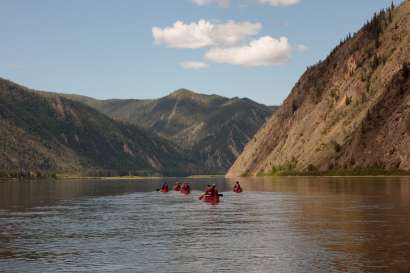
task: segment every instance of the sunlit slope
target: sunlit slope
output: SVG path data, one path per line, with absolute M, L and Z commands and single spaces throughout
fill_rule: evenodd
M 115 119 L 135 124 L 153 132 L 171 141 L 190 153 L 192 158 L 199 162 L 201 168 L 207 173 L 225 173 L 242 151 L 245 145 L 271 115 L 274 109 L 245 98 L 228 98 L 216 95 L 209 95 L 199 94 L 186 89 L 181 89 L 159 99 L 147 100 L 98 100 L 76 95 L 64 95 L 72 99 L 86 103 L 91 106 Z
M 326 59 L 307 69 L 281 107 L 246 146 L 243 152 L 226 176 L 254 175 L 265 173 L 273 174 L 279 171 L 315 171 L 373 169 L 389 170 L 410 169 L 410 93 L 409 80 L 410 58 L 410 1 L 405 1 L 401 6 L 383 11 L 375 16 L 359 31 L 351 37 L 347 37 L 341 44 L 336 47 Z

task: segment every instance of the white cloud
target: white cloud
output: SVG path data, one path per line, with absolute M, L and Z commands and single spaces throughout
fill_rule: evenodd
M 223 7 L 228 7 L 230 3 L 230 0 L 192 0 L 193 3 L 199 6 L 203 6 L 213 4 L 217 4 Z
M 248 46 L 242 46 L 226 48 L 215 48 L 211 49 L 205 54 L 205 58 L 213 62 L 230 64 L 254 67 L 257 66 L 265 66 L 285 63 L 289 61 L 292 55 L 295 50 L 299 51 L 302 46 L 292 47 L 289 43 L 287 38 L 283 37 L 276 39 L 269 36 L 264 36 L 259 39 L 251 41 Z
M 299 52 L 304 52 L 308 50 L 308 49 L 305 45 L 301 44 L 295 46 L 295 50 Z
M 303 0 L 258 0 L 259 3 L 263 4 L 267 4 L 273 6 L 289 6 L 297 4 L 301 2 Z
M 262 26 L 259 22 L 254 23 L 250 22 L 241 22 L 229 21 L 225 23 L 218 23 L 214 24 L 209 21 L 201 20 L 200 21 L 187 24 L 181 21 L 175 22 L 173 26 L 163 28 L 155 27 L 152 28 L 152 33 L 156 44 L 161 45 L 163 44 L 169 47 L 176 48 L 191 48 L 191 49 L 215 46 L 232 46 L 237 44 L 245 39 L 258 33 Z
M 188 61 L 180 63 L 180 67 L 182 67 L 184 69 L 192 70 L 196 70 L 205 69 L 209 67 L 210 66 L 206 63 L 202 62 L 191 61 Z

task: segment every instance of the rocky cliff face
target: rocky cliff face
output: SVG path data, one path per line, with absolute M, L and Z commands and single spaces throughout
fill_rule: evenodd
M 73 95 L 64 95 L 68 98 L 83 102 L 115 119 L 135 124 L 155 133 L 177 145 L 187 152 L 192 159 L 198 163 L 202 173 L 225 173 L 242 151 L 245 145 L 273 112 L 274 108 L 259 104 L 248 99 L 234 98 L 229 99 L 221 96 L 200 94 L 184 89 L 180 89 L 163 98 L 151 100 L 97 100 L 90 98 Z
M 247 145 L 243 152 L 228 172 L 226 176 L 255 175 L 262 173 L 272 173 L 279 169 L 295 170 L 296 171 L 375 168 L 388 169 L 410 169 L 410 95 L 409 80 L 410 58 L 410 1 L 405 1 L 401 6 L 383 11 L 376 15 L 359 31 L 353 37 L 349 37 L 333 50 L 328 58 L 309 68 L 299 80 L 281 107 Z

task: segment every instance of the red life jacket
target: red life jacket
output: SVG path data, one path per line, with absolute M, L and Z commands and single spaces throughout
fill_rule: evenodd
M 214 196 L 218 195 L 218 190 L 215 188 L 211 188 L 207 190 L 206 195 L 209 195 Z

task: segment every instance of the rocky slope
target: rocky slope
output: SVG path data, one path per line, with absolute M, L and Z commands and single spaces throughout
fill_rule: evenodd
M 100 175 L 137 174 L 179 174 L 190 173 L 191 165 L 177 149 L 167 141 L 134 125 L 128 125 L 115 121 L 84 104 L 67 99 L 58 95 L 51 95 L 43 96 L 31 90 L 0 78 L 0 176 L 17 176 L 21 175 L 42 176 L 56 173 Z
M 163 98 L 151 100 L 97 100 L 92 98 L 75 95 L 64 95 L 71 99 L 83 102 L 115 119 L 135 124 L 153 132 L 171 141 L 190 153 L 192 158 L 199 162 L 204 173 L 225 173 L 242 151 L 245 145 L 273 112 L 274 108 L 259 104 L 248 99 L 233 98 L 231 99 L 215 95 L 203 95 L 184 89 L 180 89 Z
M 376 15 L 359 31 L 353 37 L 349 37 L 333 50 L 325 60 L 307 69 L 280 108 L 247 145 L 243 152 L 228 172 L 226 176 L 255 175 L 262 173 L 274 173 L 279 170 L 308 171 L 348 170 L 374 168 L 383 170 L 410 169 L 410 88 L 409 84 L 410 56 L 410 1 L 405 1 L 398 7 L 392 7 Z

